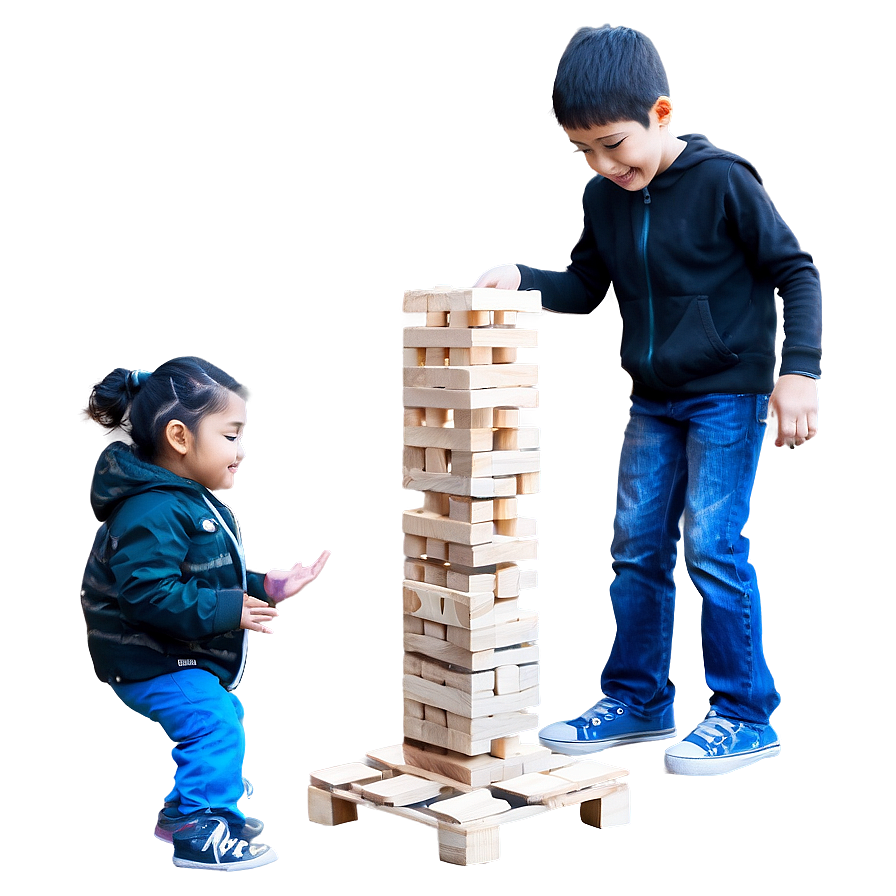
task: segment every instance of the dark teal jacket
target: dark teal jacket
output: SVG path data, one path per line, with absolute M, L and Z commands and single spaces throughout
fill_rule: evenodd
M 88 645 L 98 678 L 107 682 L 144 680 L 189 667 L 198 667 L 214 673 L 229 690 L 237 685 L 245 662 L 246 634 L 240 627 L 244 591 L 264 600 L 263 575 L 245 571 L 237 523 L 229 509 L 201 485 L 141 459 L 132 446 L 117 441 L 103 451 L 96 466 L 90 498 L 96 516 L 101 522 L 84 574 L 81 599 L 87 627 Z

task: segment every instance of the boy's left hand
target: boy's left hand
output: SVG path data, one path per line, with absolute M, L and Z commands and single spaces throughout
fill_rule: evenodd
M 770 398 L 770 407 L 771 415 L 777 418 L 777 434 L 775 445 L 779 447 L 786 445 L 793 448 L 816 436 L 817 428 L 818 399 L 816 380 L 810 377 L 796 374 L 779 376 Z
M 310 567 L 306 567 L 299 563 L 295 564 L 290 570 L 271 570 L 265 575 L 264 586 L 265 593 L 276 603 L 296 594 L 319 575 L 331 553 L 325 550 L 320 556 Z

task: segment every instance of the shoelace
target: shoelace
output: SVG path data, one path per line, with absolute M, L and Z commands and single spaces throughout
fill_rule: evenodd
M 591 726 L 598 726 L 605 722 L 612 722 L 624 714 L 625 710 L 622 706 L 607 700 L 602 700 L 582 714 L 582 718 L 590 722 Z
M 692 733 L 702 738 L 708 743 L 715 741 L 720 743 L 728 737 L 735 735 L 741 726 L 740 724 L 732 721 L 722 716 L 714 715 L 710 715 L 697 725 Z

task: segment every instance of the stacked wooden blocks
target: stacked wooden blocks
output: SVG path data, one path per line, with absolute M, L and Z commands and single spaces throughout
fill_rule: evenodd
M 460 781 L 486 777 L 490 783 L 548 767 L 551 752 L 539 746 L 520 746 L 519 734 L 537 727 L 537 717 L 528 709 L 538 704 L 537 616 L 519 609 L 520 592 L 536 583 L 535 571 L 520 564 L 536 559 L 535 521 L 518 516 L 518 496 L 537 492 L 540 463 L 537 428 L 524 426 L 523 413 L 537 406 L 537 365 L 519 359 L 519 352 L 536 346 L 536 331 L 516 326 L 519 312 L 540 312 L 540 293 L 490 289 L 406 292 L 403 310 L 426 315 L 425 325 L 404 330 L 404 487 L 423 491 L 423 507 L 404 512 L 404 643 L 405 755 L 415 766 L 446 774 Z

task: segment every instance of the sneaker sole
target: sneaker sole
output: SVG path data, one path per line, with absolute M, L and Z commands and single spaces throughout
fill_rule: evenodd
M 676 732 L 675 728 L 656 731 L 639 733 L 614 738 L 592 741 L 558 741 L 539 737 L 540 743 L 555 752 L 567 755 L 578 755 L 589 754 L 613 747 L 634 743 L 661 740 L 673 737 Z
M 207 863 L 185 859 L 174 856 L 173 862 L 176 867 L 222 871 L 233 871 L 246 870 L 258 867 L 274 862 L 278 858 L 274 850 L 270 849 L 262 855 L 243 861 L 224 863 Z
M 755 763 L 766 758 L 772 758 L 780 753 L 780 743 L 774 743 L 760 749 L 746 753 L 726 756 L 699 758 L 688 758 L 678 757 L 666 754 L 665 759 L 665 767 L 670 773 L 683 775 L 700 776 L 724 774 Z

